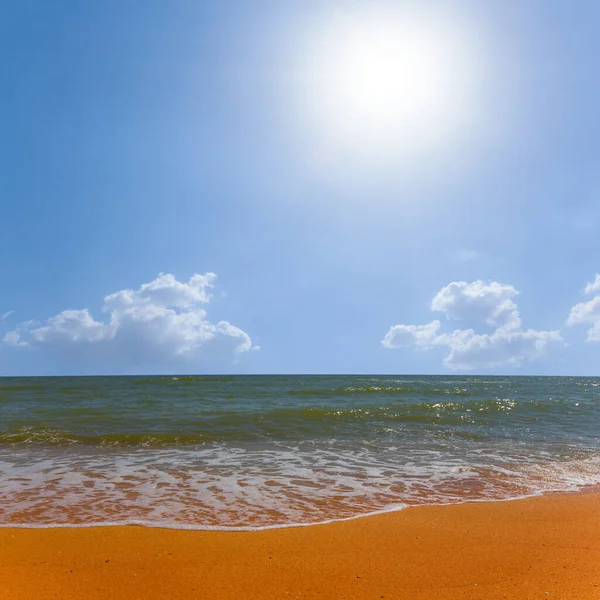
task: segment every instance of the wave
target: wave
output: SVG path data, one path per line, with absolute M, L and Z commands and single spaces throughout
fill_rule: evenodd
M 59 522 L 40 523 L 35 521 L 29 522 L 0 522 L 0 528 L 19 529 L 82 529 L 96 527 L 126 527 L 133 526 L 160 529 L 191 531 L 241 532 L 255 532 L 284 529 L 291 529 L 327 525 L 346 522 L 393 513 L 399 512 L 412 506 L 403 503 L 396 505 L 349 516 L 304 522 L 291 522 L 263 525 L 241 525 L 237 526 L 213 525 L 198 523 L 185 523 L 169 520 L 126 519 L 114 521 L 92 521 L 83 523 Z M 583 492 L 590 488 L 599 492 L 600 483 L 586 483 L 581 485 L 573 484 L 565 484 L 556 488 L 536 491 L 499 498 L 456 499 L 445 501 L 434 501 L 430 503 L 417 505 L 423 507 L 434 507 L 481 503 L 512 502 L 530 499 L 550 494 Z
M 13 431 L 5 431 L 0 433 L 0 445 L 35 444 L 55 446 L 84 445 L 82 446 L 126 447 L 137 446 L 141 447 L 156 446 L 178 446 L 195 445 L 212 442 L 227 440 L 227 435 L 223 433 L 219 435 L 189 434 L 159 433 L 112 433 L 93 435 L 88 435 L 48 428 L 36 429 L 26 427 Z
M 445 395 L 470 396 L 471 394 L 466 388 L 439 388 L 417 387 L 377 386 L 356 387 L 349 386 L 330 389 L 315 388 L 313 389 L 294 389 L 288 390 L 287 394 L 292 395 L 317 397 L 338 396 L 345 396 L 357 394 L 405 395 L 423 395 L 427 396 L 436 395 Z
M 85 407 L 77 406 L 61 412 L 59 416 L 47 416 L 30 425 L 20 424 L 0 431 L 0 446 L 19 444 L 107 446 L 151 446 L 203 444 L 208 442 L 269 439 L 292 440 L 334 437 L 339 435 L 357 439 L 394 431 L 408 434 L 408 429 L 429 428 L 446 428 L 447 432 L 478 433 L 477 428 L 483 426 L 496 426 L 513 429 L 523 426 L 552 426 L 577 428 L 587 423 L 596 409 L 595 402 L 576 401 L 568 398 L 552 398 L 533 401 L 521 401 L 505 398 L 482 400 L 462 399 L 432 402 L 399 401 L 388 403 L 330 403 L 307 406 L 279 406 L 271 408 L 239 409 L 199 408 L 181 415 L 167 410 L 158 413 L 153 406 L 145 410 L 141 403 L 133 418 L 126 408 L 122 413 L 119 407 L 91 411 Z
M 197 382 L 203 381 L 210 382 L 221 382 L 236 381 L 236 376 L 213 376 L 209 375 L 205 376 L 187 376 L 181 375 L 179 376 L 158 376 L 143 378 L 135 378 L 130 380 L 132 384 L 145 385 L 163 385 L 168 382 L 176 383 Z
M 11 383 L 7 385 L 0 385 L 0 391 L 10 392 L 33 391 L 37 391 L 44 390 L 45 386 L 42 384 L 32 384 L 34 383 L 26 384 L 21 383 L 15 384 L 16 383 Z
M 67 449 L 60 453 L 48 452 L 33 456 L 17 452 L 0 454 L 0 526 L 64 527 L 125 524 L 190 529 L 247 531 L 342 521 L 413 506 L 455 504 L 464 502 L 509 500 L 555 491 L 574 491 L 600 483 L 599 468 L 600 455 L 589 455 L 567 460 L 532 455 L 444 456 L 432 450 L 415 463 L 408 455 L 386 456 L 376 452 L 358 453 L 354 450 L 339 448 L 302 450 L 289 447 L 242 451 L 238 448 L 218 447 L 201 451 L 165 450 L 109 454 L 89 453 L 81 457 Z

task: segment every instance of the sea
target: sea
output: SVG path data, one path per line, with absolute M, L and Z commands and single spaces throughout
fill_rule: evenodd
M 267 376 L 169 376 L 0 378 L 0 526 L 38 527 L 128 524 L 189 529 L 247 530 L 313 524 L 348 519 L 412 506 L 506 500 L 556 491 L 577 490 L 600 483 L 600 378 L 570 377 L 413 376 L 379 375 Z

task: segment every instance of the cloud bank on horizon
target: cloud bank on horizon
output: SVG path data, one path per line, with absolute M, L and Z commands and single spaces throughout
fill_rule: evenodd
M 227 321 L 210 322 L 203 307 L 211 301 L 217 275 L 210 273 L 195 274 L 186 282 L 180 282 L 171 274 L 162 273 L 152 281 L 141 285 L 137 290 L 124 289 L 104 297 L 102 311 L 108 315 L 105 320 L 96 320 L 88 309 L 65 310 L 41 323 L 31 320 L 23 322 L 3 335 L 3 342 L 12 347 L 47 349 L 54 353 L 95 358 L 111 355 L 129 359 L 133 363 L 146 360 L 183 361 L 197 359 L 204 348 L 220 344 L 231 357 L 258 349 L 246 332 Z M 442 362 L 445 367 L 459 372 L 507 366 L 517 368 L 528 362 L 532 362 L 565 344 L 560 329 L 548 330 L 524 329 L 515 299 L 520 293 L 513 285 L 492 281 L 477 280 L 472 282 L 454 281 L 439 290 L 430 303 L 429 310 L 442 314 L 447 322 L 462 322 L 471 326 L 443 332 L 442 321 L 435 319 L 423 325 L 399 324 L 391 326 L 381 343 L 387 349 L 412 348 L 423 352 L 438 347 L 450 350 Z M 583 293 L 593 297 L 572 307 L 566 322 L 567 326 L 588 325 L 586 342 L 600 342 L 600 274 L 587 284 Z M 12 310 L 0 315 L 3 321 L 13 314 Z
M 209 303 L 216 278 L 215 273 L 195 274 L 186 282 L 180 282 L 171 274 L 161 274 L 151 282 L 142 284 L 137 290 L 126 289 L 107 295 L 104 299 L 102 311 L 108 314 L 107 320 L 96 320 L 87 309 L 65 310 L 41 323 L 26 321 L 4 335 L 3 341 L 11 346 L 49 349 L 56 353 L 87 355 L 94 358 L 109 354 L 134 360 L 193 360 L 205 346 L 219 342 L 227 347 L 234 355 L 258 349 L 246 332 L 227 321 L 212 322 L 207 319 L 207 313 L 201 306 Z

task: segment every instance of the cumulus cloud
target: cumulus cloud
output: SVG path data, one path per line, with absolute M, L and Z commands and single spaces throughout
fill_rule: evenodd
M 390 328 L 382 343 L 386 347 L 392 349 L 413 346 L 424 348 L 428 348 L 435 344 L 436 336 L 440 326 L 440 322 L 436 320 L 423 326 L 407 325 L 397 325 Z
M 453 282 L 440 290 L 431 302 L 431 310 L 444 313 L 448 319 L 457 320 L 469 319 L 482 321 L 494 327 L 513 330 L 519 328 L 521 324 L 517 306 L 512 299 L 520 293 L 512 286 L 495 282 L 488 283 L 478 280 L 472 283 L 460 282 Z
M 450 348 L 450 352 L 444 360 L 445 366 L 458 370 L 469 370 L 477 368 L 487 368 L 505 365 L 520 367 L 523 363 L 532 361 L 542 356 L 553 346 L 562 342 L 562 338 L 559 331 L 546 331 L 526 330 L 510 331 L 498 329 L 493 334 L 478 334 L 471 330 L 457 330 L 449 334 L 439 336 L 436 341 L 436 345 L 445 345 Z
M 520 293 L 513 286 L 496 282 L 485 282 L 478 280 L 472 283 L 462 282 L 452 282 L 440 290 L 433 299 L 430 306 L 432 311 L 443 313 L 448 320 L 465 320 L 482 324 L 493 328 L 492 333 L 478 333 L 473 329 L 457 329 L 448 333 L 439 333 L 441 323 L 437 319 L 425 325 L 393 325 L 381 342 L 386 348 L 415 347 L 424 351 L 439 346 L 449 348 L 449 353 L 444 360 L 445 366 L 457 370 L 468 370 L 506 365 L 519 366 L 526 362 L 534 360 L 546 353 L 552 346 L 561 343 L 562 339 L 559 331 L 549 331 L 523 330 L 517 305 L 513 299 Z
M 20 340 L 20 333 L 17 331 L 9 331 L 4 335 L 3 340 L 7 344 L 15 346 L 26 346 L 27 344 Z
M 595 276 L 595 280 L 593 282 L 589 282 L 586 286 L 585 291 L 586 294 L 590 294 L 596 291 L 600 291 L 600 274 L 596 274 Z
M 146 361 L 154 359 L 167 360 L 181 358 L 193 359 L 208 344 L 225 344 L 238 354 L 256 349 L 249 335 L 227 321 L 213 323 L 207 319 L 207 314 L 202 305 L 209 304 L 216 277 L 212 272 L 202 275 L 193 275 L 188 282 L 180 282 L 172 274 L 161 274 L 153 281 L 143 284 L 138 290 L 126 289 L 105 296 L 102 311 L 108 315 L 105 320 L 96 320 L 87 309 L 65 310 L 41 324 L 31 321 L 23 323 L 16 329 L 5 334 L 3 341 L 14 346 L 45 347 L 64 352 L 93 353 L 94 357 L 102 353 Z
M 587 284 L 585 290 L 585 294 L 589 295 L 598 292 L 591 300 L 579 303 L 572 307 L 567 323 L 569 326 L 578 325 L 591 325 L 587 331 L 587 342 L 600 342 L 600 275 L 597 274 L 594 281 Z

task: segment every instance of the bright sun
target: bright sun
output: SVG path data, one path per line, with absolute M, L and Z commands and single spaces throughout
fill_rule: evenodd
M 302 111 L 314 130 L 336 147 L 360 149 L 380 158 L 385 153 L 418 152 L 449 142 L 455 132 L 466 126 L 466 118 L 472 109 L 476 61 L 464 30 L 447 18 L 421 12 L 375 9 L 371 7 L 340 13 L 320 29 L 311 31 L 303 71 L 303 89 L 299 99 Z

